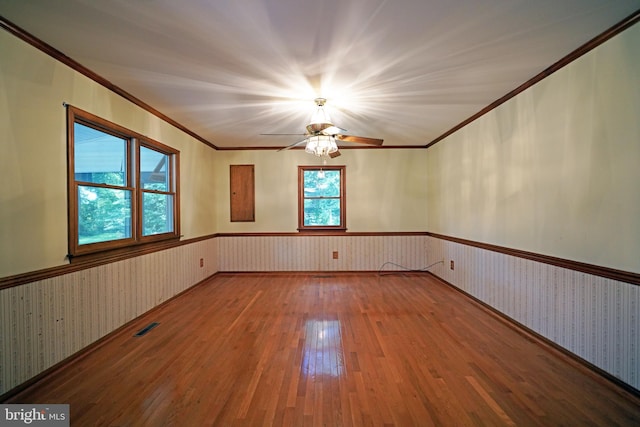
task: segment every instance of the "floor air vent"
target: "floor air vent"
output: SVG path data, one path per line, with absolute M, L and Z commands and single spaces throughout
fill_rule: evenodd
M 159 325 L 159 323 L 158 322 L 154 322 L 152 323 L 151 323 L 147 326 L 139 331 L 133 336 L 138 337 L 139 337 L 144 335 L 150 331 L 152 329 Z

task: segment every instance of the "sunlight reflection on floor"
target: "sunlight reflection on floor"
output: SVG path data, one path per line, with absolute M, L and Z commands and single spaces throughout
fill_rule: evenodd
M 342 375 L 344 368 L 344 362 L 340 324 L 339 320 L 323 320 L 311 319 L 306 321 L 305 326 L 305 344 L 303 350 L 302 366 L 301 367 L 302 372 L 313 377 L 326 375 L 334 377 Z

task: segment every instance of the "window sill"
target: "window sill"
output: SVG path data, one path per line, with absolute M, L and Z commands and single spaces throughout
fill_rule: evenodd
M 347 230 L 346 228 L 326 227 L 320 227 L 316 228 L 299 228 L 297 229 L 300 234 L 314 234 L 323 233 L 329 235 L 333 234 L 337 235 L 341 234 L 345 234 Z
M 112 249 L 108 249 L 100 251 L 76 255 L 67 254 L 70 264 L 95 263 L 108 263 L 135 257 L 155 252 L 173 247 L 178 245 L 180 241 L 180 237 L 174 237 L 174 238 L 153 242 Z

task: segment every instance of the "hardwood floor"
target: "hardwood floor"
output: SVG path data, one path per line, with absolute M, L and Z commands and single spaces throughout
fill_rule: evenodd
M 537 426 L 640 426 L 640 402 L 512 328 L 454 290 L 427 274 L 248 275 L 219 275 L 128 325 L 101 347 L 51 375 L 14 398 L 12 402 L 70 404 L 72 425 L 163 426 L 247 425 L 306 426 L 496 426 L 500 425 Z M 153 321 L 160 324 L 139 338 L 132 335 Z

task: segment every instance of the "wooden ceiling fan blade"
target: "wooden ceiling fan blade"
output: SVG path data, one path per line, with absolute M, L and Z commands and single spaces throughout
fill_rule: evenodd
M 332 153 L 329 153 L 329 157 L 332 158 L 333 158 L 337 157 L 341 155 L 340 151 L 339 150 Z
M 340 141 L 373 145 L 379 146 L 383 144 L 383 139 L 372 138 L 356 136 L 348 135 L 336 135 L 336 139 Z

